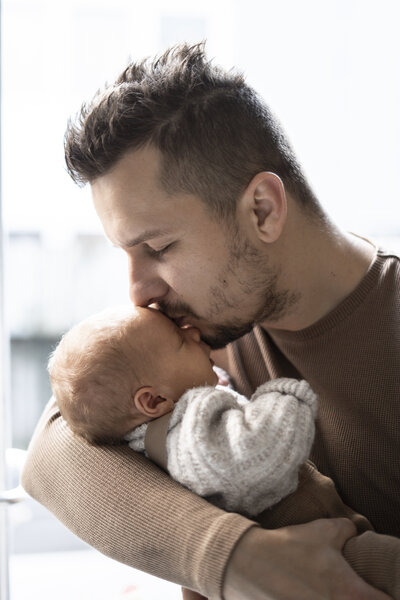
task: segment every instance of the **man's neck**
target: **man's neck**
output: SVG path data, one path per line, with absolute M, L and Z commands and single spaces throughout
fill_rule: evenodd
M 297 221 L 296 228 L 289 224 L 286 239 L 283 244 L 284 266 L 279 287 L 294 291 L 298 296 L 298 302 L 277 321 L 260 323 L 262 327 L 295 331 L 303 329 L 315 323 L 330 312 L 356 288 L 363 278 L 375 256 L 376 248 L 368 241 L 355 235 L 342 232 L 337 227 L 330 223 L 323 225 L 307 220 L 300 225 Z

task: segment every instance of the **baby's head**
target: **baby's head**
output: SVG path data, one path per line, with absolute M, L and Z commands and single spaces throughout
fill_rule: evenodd
M 155 309 L 128 306 L 108 309 L 81 322 L 64 335 L 49 361 L 49 371 L 52 388 L 62 415 L 74 432 L 95 443 L 119 443 L 127 433 L 139 425 L 170 412 L 180 397 L 189 388 L 204 385 L 217 385 L 217 376 L 213 370 L 209 347 L 202 341 L 198 330 L 194 328 L 180 329 L 167 317 Z

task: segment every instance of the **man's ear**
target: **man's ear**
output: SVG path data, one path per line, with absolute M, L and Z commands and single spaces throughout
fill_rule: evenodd
M 174 407 L 174 403 L 172 399 L 161 396 L 150 386 L 145 386 L 136 391 L 133 399 L 134 405 L 139 412 L 150 418 L 157 418 L 167 413 L 172 411 Z
M 251 181 L 240 199 L 238 204 L 239 218 L 239 222 L 245 224 L 246 228 L 253 238 L 255 232 L 260 240 L 267 243 L 274 243 L 279 237 L 285 224 L 287 215 L 287 201 L 285 189 L 282 181 L 279 176 L 271 172 L 260 172 Z

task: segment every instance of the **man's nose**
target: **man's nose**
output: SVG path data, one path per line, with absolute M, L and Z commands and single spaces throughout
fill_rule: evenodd
M 129 273 L 129 292 L 130 298 L 134 305 L 146 307 L 165 298 L 168 292 L 168 285 L 157 274 L 152 272 L 149 268 L 144 265 L 139 265 L 132 257 L 128 257 Z

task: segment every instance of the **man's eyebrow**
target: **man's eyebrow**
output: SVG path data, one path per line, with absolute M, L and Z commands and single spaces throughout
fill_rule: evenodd
M 136 237 L 124 243 L 120 244 L 122 248 L 131 248 L 141 244 L 142 243 L 148 241 L 146 240 L 157 238 L 168 234 L 171 231 L 164 229 L 150 229 L 146 230 Z

